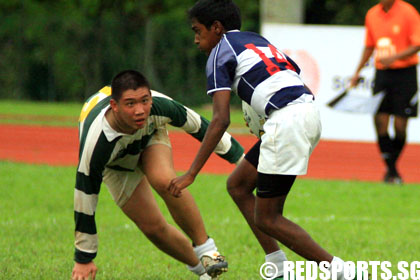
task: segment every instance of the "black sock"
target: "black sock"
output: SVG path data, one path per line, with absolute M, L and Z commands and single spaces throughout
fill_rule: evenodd
M 393 161 L 393 165 L 396 166 L 396 163 L 404 147 L 406 142 L 406 138 L 404 137 L 396 137 L 392 140 L 393 148 L 393 152 L 391 157 Z
M 393 140 L 391 140 L 388 134 L 382 136 L 378 136 L 378 142 L 381 153 L 382 158 L 386 164 L 388 169 L 388 173 L 392 175 L 397 174 L 397 171 L 395 165 L 396 160 L 395 157 L 395 150 Z

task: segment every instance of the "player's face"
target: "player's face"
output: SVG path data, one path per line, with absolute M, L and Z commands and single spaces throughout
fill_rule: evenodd
M 215 23 L 207 30 L 206 26 L 200 23 L 194 18 L 192 21 L 192 29 L 195 34 L 194 38 L 194 42 L 198 47 L 202 51 L 208 55 L 209 55 L 211 51 L 217 44 L 220 40 L 223 33 L 219 25 Z
M 119 101 L 111 100 L 111 105 L 118 127 L 123 133 L 132 134 L 145 126 L 148 117 L 149 117 L 152 105 L 152 99 L 150 90 L 146 87 L 142 87 L 135 90 L 131 89 L 124 91 Z

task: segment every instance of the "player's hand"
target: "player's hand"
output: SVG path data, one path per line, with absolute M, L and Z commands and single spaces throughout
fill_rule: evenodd
M 182 190 L 189 186 L 190 185 L 194 182 L 195 177 L 188 173 L 186 173 L 183 175 L 172 179 L 168 187 L 168 191 L 174 196 L 176 197 L 180 197 L 182 194 Z
M 357 86 L 360 81 L 361 78 L 360 77 L 358 73 L 354 74 L 350 80 L 350 82 L 349 87 L 352 88 L 356 86 Z
M 85 264 L 79 263 L 76 262 L 73 269 L 72 274 L 72 280 L 90 280 L 88 279 L 94 280 L 96 276 L 97 268 L 93 261 L 90 262 Z
M 395 60 L 396 59 L 392 56 L 388 56 L 390 57 L 386 57 L 379 59 L 379 62 L 385 66 L 385 67 L 389 67 Z

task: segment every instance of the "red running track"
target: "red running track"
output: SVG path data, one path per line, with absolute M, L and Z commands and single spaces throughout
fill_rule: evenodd
M 63 166 L 77 166 L 78 144 L 77 128 L 40 126 L 10 125 L 0 125 L 0 160 L 6 160 L 17 162 Z M 311 157 L 308 174 L 304 177 L 322 179 L 335 179 L 369 181 L 381 181 L 385 167 L 380 158 L 379 152 L 375 143 L 331 141 L 322 140 L 316 148 Z M 173 147 L 175 169 L 179 171 L 187 170 L 197 151 L 200 143 L 186 133 L 179 131 L 171 131 L 170 135 Z M 404 150 L 398 164 L 399 169 L 405 182 L 410 183 L 420 183 L 420 173 L 418 167 L 420 159 L 420 144 L 408 144 Z M 228 163 L 217 156 L 213 155 L 203 169 L 203 173 L 222 174 L 229 174 L 235 166 Z M 248 150 L 257 140 L 253 135 L 235 135 L 236 139 Z

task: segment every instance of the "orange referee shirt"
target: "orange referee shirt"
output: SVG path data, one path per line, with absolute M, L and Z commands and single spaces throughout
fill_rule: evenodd
M 402 51 L 411 46 L 420 46 L 420 16 L 416 9 L 410 4 L 401 0 L 395 0 L 394 4 L 388 12 L 385 12 L 381 3 L 374 6 L 367 12 L 365 20 L 366 33 L 365 42 L 366 47 L 373 47 L 376 49 L 375 56 L 375 67 L 378 69 L 384 69 L 384 66 L 379 62 L 379 58 L 386 57 Z M 418 55 L 415 54 L 406 59 L 396 61 L 389 67 L 393 69 L 404 68 L 418 64 Z

